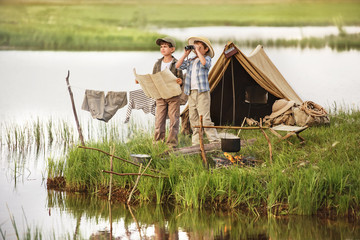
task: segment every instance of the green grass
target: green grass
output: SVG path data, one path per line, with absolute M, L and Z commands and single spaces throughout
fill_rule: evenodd
M 286 215 L 293 214 L 310 215 L 322 212 L 338 215 L 350 215 L 359 218 L 360 190 L 360 136 L 358 132 L 360 125 L 360 111 L 356 110 L 352 112 L 332 112 L 331 117 L 331 126 L 312 127 L 301 134 L 308 141 L 303 145 L 295 138 L 290 139 L 292 146 L 285 141 L 279 142 L 277 138 L 269 133 L 273 148 L 273 162 L 269 161 L 269 152 L 266 140 L 260 131 L 242 131 L 241 136 L 244 139 L 256 138 L 258 140 L 252 145 L 241 149 L 242 156 L 252 156 L 263 162 L 255 167 L 208 168 L 204 167 L 200 156 L 176 156 L 171 154 L 167 157 L 162 155 L 167 146 L 163 144 L 153 146 L 151 133 L 137 132 L 127 142 L 111 141 L 107 143 L 97 142 L 88 143 L 88 147 L 94 147 L 110 152 L 109 147 L 115 144 L 116 149 L 115 155 L 129 160 L 131 153 L 151 154 L 153 160 L 151 168 L 160 170 L 166 174 L 167 178 L 158 178 L 142 177 L 137 187 L 137 194 L 132 197 L 139 203 L 173 203 L 187 208 L 200 209 L 209 207 L 219 209 L 241 209 L 251 212 L 255 215 L 263 214 Z M 69 150 L 65 164 L 61 166 L 68 188 L 74 190 L 78 189 L 96 193 L 101 186 L 107 186 L 109 182 L 109 174 L 102 173 L 101 170 L 109 170 L 109 157 L 97 151 L 85 150 L 74 147 Z M 134 184 L 137 176 L 113 176 L 113 186 L 130 189 Z M 114 164 L 114 171 L 120 173 L 139 172 L 137 167 L 115 159 Z M 180 136 L 180 146 L 190 145 L 190 137 Z M 215 153 L 207 155 L 210 161 Z
M 17 2 L 2 0 L 0 4 L 0 46 L 4 49 L 55 50 L 155 50 L 154 40 L 159 36 L 154 29 L 161 27 L 219 26 L 322 26 L 337 25 L 338 19 L 342 19 L 343 25 L 360 25 L 360 1 L 254 1 L 229 1 L 221 2 L 213 0 L 205 1 L 125 1 L 121 0 L 107 1 L 28 1 Z M 178 39 L 179 46 L 183 45 L 184 39 Z M 360 37 L 356 36 L 355 41 L 358 45 Z

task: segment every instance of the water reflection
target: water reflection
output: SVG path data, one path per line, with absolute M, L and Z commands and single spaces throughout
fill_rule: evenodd
M 309 217 L 286 217 L 282 218 L 268 217 L 252 217 L 236 212 L 228 212 L 186 209 L 176 206 L 169 205 L 165 206 L 156 205 L 150 206 L 136 206 L 130 207 L 120 203 L 112 204 L 108 201 L 87 195 L 62 193 L 63 192 L 48 191 L 48 203 L 49 213 L 53 209 L 62 209 L 72 215 L 77 220 L 73 232 L 73 237 L 83 236 L 87 232 L 91 239 L 203 239 L 307 239 L 350 239 L 356 236 L 360 236 L 360 227 L 343 219 L 332 220 Z M 86 220 L 96 222 L 97 226 L 89 228 L 89 224 L 85 224 Z

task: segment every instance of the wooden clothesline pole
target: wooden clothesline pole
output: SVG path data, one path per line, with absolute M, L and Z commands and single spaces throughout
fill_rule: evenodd
M 68 69 L 68 75 L 67 73 L 66 81 L 68 88 L 69 93 L 70 95 L 72 106 L 75 119 L 76 122 L 79 135 L 79 136 L 82 146 L 85 146 L 84 139 L 83 140 L 82 130 L 78 120 L 78 118 L 74 101 L 73 96 L 73 95 L 70 84 L 69 83 L 69 78 L 70 72 Z

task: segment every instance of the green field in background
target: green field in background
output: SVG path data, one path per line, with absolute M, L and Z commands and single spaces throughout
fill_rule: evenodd
M 214 0 L 193 2 L 187 1 L 89 1 L 29 1 L 17 2 L 0 0 L 0 45 L 2 49 L 40 49 L 63 50 L 151 50 L 157 47 L 152 43 L 158 36 L 156 29 L 160 27 L 220 26 L 330 26 L 339 25 L 343 26 L 360 25 L 360 1 L 332 1 L 328 2 L 320 1 L 307 2 L 299 1 L 231 1 L 220 2 Z

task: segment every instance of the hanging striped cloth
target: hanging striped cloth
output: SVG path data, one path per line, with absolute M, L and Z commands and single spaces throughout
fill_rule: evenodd
M 155 100 L 152 99 L 146 96 L 142 89 L 137 89 L 139 90 L 130 91 L 129 93 L 128 110 L 127 108 L 126 118 L 124 123 L 128 123 L 133 109 L 142 110 L 145 114 L 150 113 L 154 115 L 155 115 L 155 110 L 156 104 Z

